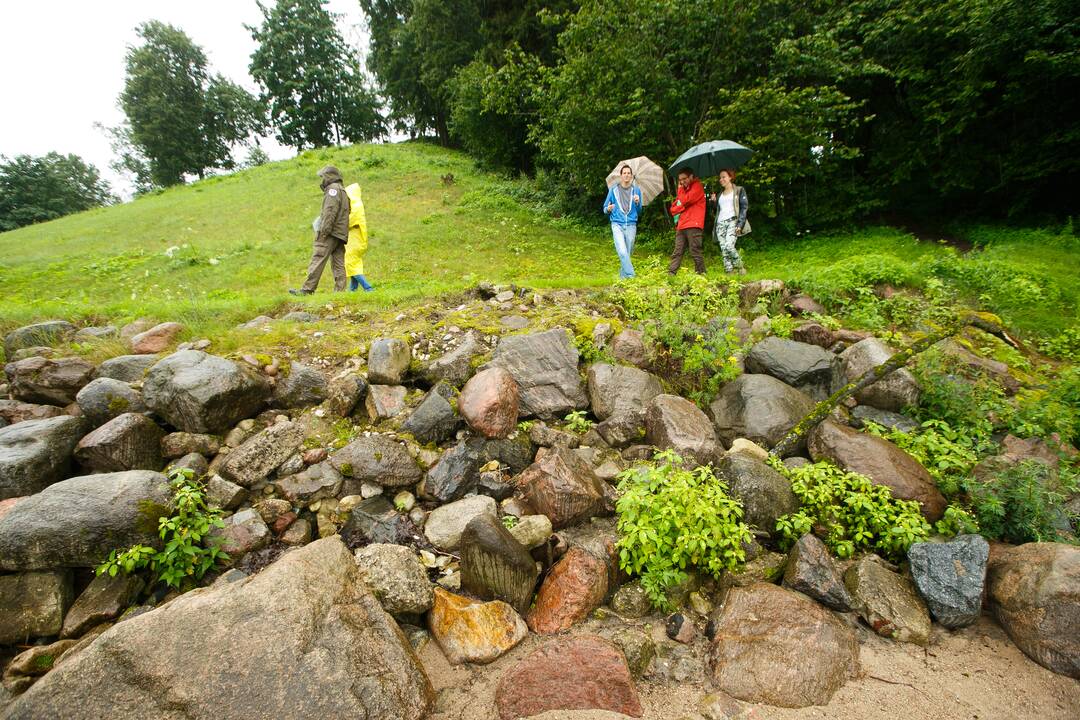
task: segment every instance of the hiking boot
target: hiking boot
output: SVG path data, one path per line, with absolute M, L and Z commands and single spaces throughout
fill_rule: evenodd
M 296 296 L 304 296 L 314 294 L 310 291 L 306 291 L 302 289 L 288 289 L 289 294 Z

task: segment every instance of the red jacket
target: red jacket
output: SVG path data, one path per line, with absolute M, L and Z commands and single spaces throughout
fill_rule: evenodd
M 680 215 L 677 226 L 677 230 L 692 228 L 703 229 L 705 221 L 706 201 L 702 184 L 696 177 L 685 190 L 680 186 L 677 191 L 677 200 L 670 206 L 669 210 L 672 215 Z

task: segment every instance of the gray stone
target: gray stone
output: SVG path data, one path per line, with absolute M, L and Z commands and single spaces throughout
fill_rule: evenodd
M 421 614 L 430 609 L 434 601 L 433 587 L 427 576 L 427 572 L 411 548 L 400 545 L 377 543 L 358 549 L 355 554 L 356 563 L 361 571 L 361 577 L 388 613 L 396 615 L 405 614 Z
M 368 387 L 365 403 L 365 410 L 368 418 L 373 422 L 378 422 L 382 420 L 395 418 L 406 409 L 405 399 L 407 395 L 407 388 L 399 385 L 377 385 L 373 384 Z
M 108 325 L 104 326 L 94 326 L 82 328 L 75 333 L 75 340 L 80 341 L 92 341 L 119 338 L 119 329 L 113 325 Z
M 421 444 L 440 444 L 452 438 L 461 424 L 461 419 L 445 396 L 440 392 L 434 389 L 428 393 L 420 404 L 410 415 L 402 426 L 402 431 L 409 433 Z
M 257 510 L 250 508 L 238 512 L 224 519 L 224 527 L 212 531 L 208 537 L 211 543 L 216 542 L 222 551 L 230 555 L 231 559 L 236 562 L 246 553 L 266 547 L 272 540 L 271 532 Z
M 911 433 L 919 428 L 918 422 L 904 415 L 886 410 L 882 410 L 866 405 L 857 405 L 851 412 L 854 427 L 863 428 L 867 422 L 872 422 L 891 430 L 897 430 L 907 433 Z
M 839 380 L 841 362 L 837 356 L 818 346 L 776 337 L 769 337 L 755 344 L 745 358 L 746 372 L 773 376 L 787 384 L 805 392 L 817 400 L 822 400 L 829 396 L 832 387 Z
M 279 466 L 300 449 L 304 439 L 304 429 L 299 423 L 282 422 L 270 426 L 247 440 L 229 453 L 218 467 L 218 472 L 226 479 L 247 487 L 267 477 Z
M 63 478 L 70 469 L 73 451 L 86 429 L 86 424 L 83 419 L 67 415 L 38 420 L 28 420 L 0 429 L 0 500 L 34 494 Z
M 640 367 L 644 367 L 648 361 L 642 331 L 627 329 L 619 333 L 612 341 L 612 355 L 621 362 Z
M 181 457 L 193 453 L 197 453 L 207 457 L 211 457 L 217 454 L 221 447 L 220 439 L 211 435 L 180 432 L 173 432 L 162 438 L 161 447 L 162 455 L 166 458 L 171 459 Z
M 471 362 L 474 357 L 483 353 L 485 349 L 480 341 L 479 337 L 474 331 L 468 331 L 456 348 L 427 365 L 423 372 L 424 378 L 433 385 L 442 380 L 454 387 L 461 387 L 473 373 Z
M 263 407 L 270 394 L 270 388 L 265 378 L 247 366 L 199 351 L 189 350 L 174 353 L 155 364 L 148 374 L 143 387 L 143 395 L 146 405 L 176 428 L 190 432 L 223 433 L 241 420 L 254 415 Z
M 136 544 L 158 545 L 158 518 L 171 514 L 172 493 L 164 476 L 152 471 L 135 470 L 125 472 L 77 477 L 55 483 L 36 494 L 20 500 L 0 518 L 0 570 L 30 570 L 63 567 L 93 567 L 101 563 L 112 550 Z
M 115 472 L 130 470 L 160 470 L 164 462 L 159 448 L 164 433 L 158 425 L 144 415 L 136 413 L 124 413 L 111 420 L 82 438 L 75 449 L 74 456 L 87 474 Z
M 76 331 L 76 327 L 67 321 L 57 320 L 52 320 L 21 327 L 8 333 L 5 337 L 4 342 L 5 356 L 9 357 L 17 350 L 24 348 L 36 346 L 49 346 L 69 340 Z
M 560 327 L 545 332 L 523 335 L 506 336 L 501 339 L 490 362 L 482 368 L 501 367 L 508 371 L 520 388 L 520 416 L 536 416 L 546 419 L 563 416 L 570 411 L 585 408 L 588 402 L 578 371 L 579 354 L 567 331 Z
M 399 385 L 404 379 L 411 360 L 411 352 L 409 347 L 404 341 L 394 338 L 381 338 L 374 341 L 369 349 L 367 367 L 367 379 L 370 384 Z
M 418 720 L 428 717 L 434 706 L 433 690 L 405 637 L 363 583 L 350 553 L 337 538 L 328 538 L 291 552 L 251 578 L 183 595 L 153 612 L 116 624 L 90 646 L 62 663 L 6 709 L 9 720 L 40 718 L 139 720 L 151 716 L 165 720 L 206 720 L 226 717 L 319 718 L 355 717 Z
M 76 393 L 76 400 L 83 414 L 94 426 L 98 426 L 124 413 L 131 412 L 140 413 L 146 410 L 141 394 L 127 383 L 109 378 L 98 378 L 91 381 Z
M 4 398 L 0 400 L 0 418 L 4 419 L 8 424 L 14 424 L 30 420 L 38 420 L 67 415 L 62 408 L 56 406 L 28 403 Z M 0 395 L 7 395 L 5 390 Z
M 381 494 L 373 497 L 361 500 L 352 510 L 348 519 L 341 530 L 341 535 L 350 547 L 364 543 L 396 543 L 402 530 L 401 517 L 391 503 Z
M 278 466 L 276 470 L 276 474 L 279 478 L 299 473 L 307 467 L 302 454 L 299 451 L 291 455 Z
M 716 460 L 721 451 L 716 432 L 708 417 L 693 403 L 679 396 L 664 394 L 654 397 L 647 407 L 645 414 L 646 441 L 657 448 L 674 450 L 687 462 L 693 465 L 706 465 Z
M 34 637 L 53 636 L 59 634 L 65 614 L 71 603 L 73 594 L 71 573 L 66 570 L 31 572 L 0 576 L 0 645 L 22 643 Z
M 271 406 L 279 408 L 300 408 L 317 405 L 327 399 L 328 389 L 328 384 L 324 375 L 316 369 L 295 362 L 290 365 L 288 374 L 279 375 L 271 399 Z
M 483 442 L 475 440 L 461 442 L 445 451 L 437 462 L 428 472 L 423 483 L 422 494 L 444 503 L 461 498 L 467 493 L 475 491 L 479 478 L 479 468 L 483 461 Z
M 190 470 L 195 478 L 199 478 L 207 474 L 209 467 L 209 463 L 205 457 L 197 453 L 190 453 L 169 463 L 167 467 Z
M 60 634 L 62 638 L 78 637 L 97 624 L 114 620 L 120 616 L 137 598 L 145 586 L 145 581 L 137 575 L 119 574 L 113 577 L 106 573 L 97 576 L 79 596 L 65 616 Z
M 216 474 L 210 476 L 206 483 L 207 498 L 208 504 L 227 510 L 233 510 L 240 506 L 248 497 L 248 491 L 243 487 L 228 481 Z
M 851 610 L 853 601 L 844 583 L 840 571 L 825 545 L 813 534 L 807 533 L 798 540 L 789 553 L 783 579 L 783 587 L 800 592 L 834 610 L 846 612 Z
M 361 481 L 370 481 L 386 487 L 402 487 L 414 485 L 421 479 L 423 473 L 416 460 L 412 458 L 402 444 L 386 436 L 375 434 L 358 438 L 335 453 L 330 459 L 332 466 L 346 477 Z
M 619 414 L 638 411 L 647 406 L 651 400 L 663 392 L 659 379 L 655 376 L 639 369 L 630 367 L 599 363 L 590 365 L 587 376 L 588 395 L 593 414 L 602 421 Z
M 615 593 L 611 602 L 612 609 L 621 616 L 628 618 L 638 618 L 646 616 L 652 612 L 651 604 L 647 594 L 639 581 L 635 580 L 621 586 Z
M 525 613 L 529 608 L 539 573 L 535 563 L 528 551 L 502 523 L 496 516 L 485 512 L 478 515 L 469 521 L 461 537 L 460 548 L 461 589 L 485 600 L 501 600 L 511 605 L 520 613 Z
M 495 500 L 486 496 L 471 496 L 436 508 L 427 517 L 423 531 L 429 542 L 441 551 L 455 551 L 460 545 L 462 536 L 468 523 L 478 515 L 485 514 L 497 517 L 497 505 Z
M 345 371 L 332 379 L 328 384 L 326 406 L 332 415 L 339 417 L 347 417 L 352 414 L 357 405 L 365 397 L 368 387 L 367 381 L 361 376 L 349 371 Z
M 646 425 L 644 408 L 638 408 L 625 411 L 606 419 L 599 423 L 593 428 L 605 444 L 613 448 L 623 448 L 635 443 L 639 443 L 646 439 Z
M 656 645 L 652 638 L 644 631 L 632 628 L 627 627 L 601 632 L 601 636 L 611 641 L 621 649 L 626 659 L 628 668 L 633 677 L 640 678 L 648 669 L 656 654 Z
M 844 576 L 845 585 L 853 599 L 853 607 L 864 621 L 880 635 L 900 641 L 926 645 L 931 631 L 931 622 L 928 610 L 911 580 L 889 570 L 877 556 L 867 555 L 848 568 Z
M 550 519 L 543 515 L 524 515 L 509 529 L 510 535 L 529 551 L 546 543 L 551 536 L 553 529 Z
M 123 382 L 139 382 L 143 380 L 147 371 L 159 361 L 155 355 L 123 355 L 106 360 L 99 365 L 94 374 L 95 378 L 109 378 Z
M 987 541 L 981 535 L 969 534 L 959 536 L 946 543 L 921 542 L 913 544 L 908 551 L 911 574 L 915 585 L 935 619 L 946 628 L 954 629 L 974 624 L 980 616 L 989 549 Z
M 855 398 L 860 404 L 869 405 L 880 409 L 898 412 L 909 406 L 917 405 L 921 392 L 918 382 L 907 368 L 900 368 L 882 379 L 864 388 L 855 394 Z M 842 382 L 850 382 L 858 378 L 871 369 L 886 362 L 895 352 L 878 338 L 872 337 L 859 341 L 839 354 L 843 364 L 843 373 Z
M 769 375 L 753 374 L 744 374 L 724 386 L 715 400 L 709 406 L 708 413 L 714 424 L 721 443 L 729 445 L 738 437 L 746 438 L 765 448 L 772 448 L 801 420 L 813 409 L 815 403 L 808 395 Z M 804 443 L 792 449 L 792 455 L 806 448 Z
M 64 406 L 74 402 L 80 389 L 92 379 L 94 366 L 80 358 L 72 357 L 53 359 L 41 357 L 31 357 L 6 364 L 4 370 L 8 378 L 10 386 L 9 390 L 13 398 L 27 402 L 49 404 Z
M 344 481 L 343 475 L 336 470 L 330 462 L 323 462 L 306 468 L 298 473 L 277 479 L 275 485 L 281 494 L 292 503 L 303 505 L 325 498 L 338 496 Z
M 550 427 L 542 421 L 534 421 L 529 427 L 528 434 L 529 440 L 534 444 L 541 447 L 554 447 L 577 448 L 580 443 L 580 437 L 573 433 Z M 643 413 L 642 415 L 642 428 L 643 426 Z
M 740 501 L 744 510 L 743 520 L 750 525 L 771 535 L 775 534 L 777 518 L 798 510 L 799 503 L 791 488 L 790 481 L 767 464 L 745 453 L 732 453 L 725 456 L 718 464 L 718 473 L 727 482 L 731 495 Z

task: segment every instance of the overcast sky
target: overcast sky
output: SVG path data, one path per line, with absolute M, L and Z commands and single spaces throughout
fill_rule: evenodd
M 124 119 L 116 103 L 124 81 L 124 58 L 127 47 L 137 42 L 134 27 L 153 18 L 180 27 L 207 53 L 210 68 L 254 92 L 256 88 L 247 72 L 248 62 L 255 45 L 243 24 L 258 25 L 263 17 L 254 0 L 106 0 L 98 3 L 85 0 L 20 1 L 0 0 L 0 97 L 4 98 L 4 109 L 0 114 L 0 154 L 10 157 L 19 154 L 74 153 L 96 166 L 116 190 L 128 195 L 129 185 L 107 167 L 113 156 L 107 139 L 93 126 L 96 121 L 112 127 Z M 348 42 L 366 51 L 366 35 L 361 27 L 364 19 L 357 0 L 329 0 L 325 7 L 343 16 L 338 21 Z M 274 160 L 291 156 L 294 151 L 266 141 L 262 145 Z

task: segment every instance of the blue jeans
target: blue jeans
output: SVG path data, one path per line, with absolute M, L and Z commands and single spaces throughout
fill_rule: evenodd
M 356 291 L 360 286 L 366 291 L 372 291 L 373 287 L 368 283 L 363 275 L 355 275 L 350 277 L 350 284 L 349 291 Z
M 631 260 L 631 256 L 636 238 L 636 224 L 627 224 L 611 223 L 615 249 L 618 255 L 620 263 L 619 278 L 623 279 L 636 276 Z

